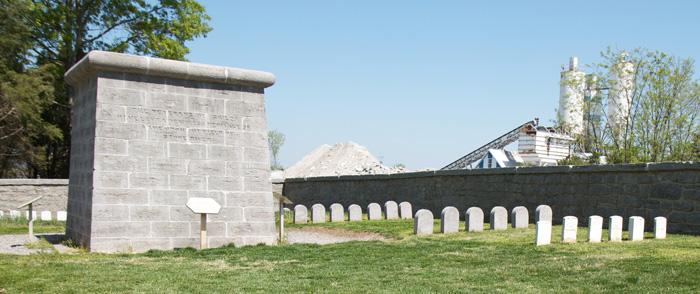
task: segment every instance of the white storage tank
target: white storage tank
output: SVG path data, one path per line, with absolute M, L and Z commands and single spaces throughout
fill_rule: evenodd
M 561 73 L 560 88 L 560 94 L 558 114 L 558 121 L 560 126 L 567 132 L 573 135 L 581 134 L 584 129 L 584 95 L 586 84 L 586 76 L 584 72 L 578 70 L 578 59 L 571 56 L 568 69 L 564 69 Z
M 635 67 L 633 63 L 629 61 L 626 53 L 622 53 L 617 63 L 611 67 L 610 74 L 610 78 L 609 93 L 607 109 L 608 122 L 615 136 L 620 138 L 625 130 L 626 125 L 634 90 L 634 81 Z

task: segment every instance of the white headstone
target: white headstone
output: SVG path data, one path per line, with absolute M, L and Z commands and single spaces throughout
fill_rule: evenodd
M 306 206 L 302 205 L 299 204 L 294 207 L 294 223 L 297 224 L 303 224 L 308 222 L 308 210 Z
M 384 206 L 385 210 L 385 216 L 387 220 L 399 219 L 398 208 L 398 204 L 394 201 L 387 201 Z
M 546 205 L 539 205 L 536 209 L 535 214 L 536 212 L 536 221 L 552 221 L 552 210 L 550 206 Z
M 330 205 L 330 214 L 331 222 L 340 222 L 344 221 L 344 209 L 342 205 L 337 203 L 335 203 Z
M 56 216 L 57 221 L 66 221 L 67 219 L 67 212 L 65 211 L 57 211 Z
M 612 242 L 618 242 L 622 241 L 623 217 L 615 215 L 609 218 L 609 240 Z
M 50 211 L 41 211 L 40 218 L 43 221 L 51 221 L 52 219 L 52 215 Z
M 655 222 L 654 231 L 654 238 L 657 239 L 665 239 L 666 237 L 667 225 L 667 219 L 664 217 L 659 216 L 654 218 L 654 224 Z
M 512 227 L 515 228 L 528 228 L 529 222 L 529 214 L 527 208 L 523 206 L 516 206 L 518 207 L 513 208 L 511 212 L 511 217 Z
M 508 221 L 508 212 L 503 206 L 497 206 L 491 209 L 490 216 L 490 226 L 491 230 L 506 230 Z
M 0 218 L 3 218 L 4 217 L 4 213 L 1 209 L 0 211 Z
M 471 207 L 466 210 L 465 216 L 465 230 L 469 232 L 478 231 L 483 231 L 484 214 L 482 210 L 478 207 Z
M 628 229 L 629 235 L 629 239 L 632 241 L 640 241 L 644 239 L 644 218 L 643 218 L 639 216 L 633 216 L 629 218 Z
M 399 207 L 400 215 L 401 219 L 411 219 L 413 218 L 412 207 L 411 203 L 407 202 L 404 201 L 404 202 L 399 203 Z
M 353 204 L 348 207 L 349 221 L 361 221 L 362 219 L 362 210 L 360 206 L 355 204 Z
M 456 207 L 448 206 L 443 209 L 441 213 L 441 233 L 455 233 L 459 231 L 459 211 Z
M 563 218 L 562 229 L 562 242 L 567 243 L 575 243 L 577 238 L 577 233 L 578 219 L 574 216 L 566 216 Z
M 368 206 L 368 219 L 371 220 L 379 220 L 382 218 L 381 207 L 379 204 L 375 203 L 370 203 Z
M 602 239 L 602 235 L 603 219 L 601 216 L 593 215 L 595 216 L 590 216 L 588 220 L 589 225 L 588 236 L 588 241 L 591 243 L 600 243 Z
M 321 204 L 314 204 L 311 209 L 312 211 L 312 222 L 315 223 L 324 223 L 326 220 L 326 212 L 325 207 Z
M 419 235 L 429 235 L 433 233 L 433 216 L 432 212 L 426 209 L 421 209 L 416 212 L 414 219 L 414 234 Z
M 543 245 L 547 245 L 551 243 L 551 239 L 552 223 L 551 221 L 538 221 L 536 224 L 536 245 L 539 246 Z
M 14 210 L 10 210 L 9 215 L 10 218 L 15 219 L 20 217 L 21 213 L 20 211 Z
M 284 207 L 283 210 L 283 214 L 288 214 L 292 212 L 291 209 L 290 209 L 286 207 Z

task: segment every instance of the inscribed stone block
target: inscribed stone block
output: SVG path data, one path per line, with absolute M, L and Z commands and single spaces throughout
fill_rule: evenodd
M 10 210 L 9 215 L 9 216 L 11 219 L 15 219 L 19 218 L 21 214 L 20 211 L 14 210 Z
M 657 239 L 665 239 L 666 237 L 667 225 L 667 219 L 664 217 L 660 217 L 660 216 L 654 218 L 654 238 Z
M 340 222 L 344 221 L 344 209 L 342 205 L 337 203 L 335 203 L 330 205 L 330 216 L 331 222 Z
M 394 201 L 387 201 L 384 206 L 385 210 L 385 216 L 387 220 L 399 219 L 398 208 L 398 204 Z
M 491 209 L 490 216 L 490 226 L 491 230 L 506 230 L 508 221 L 508 212 L 503 206 L 497 206 Z
M 413 218 L 412 207 L 411 203 L 405 201 L 400 203 L 399 204 L 400 219 L 411 219 Z
M 443 208 L 441 215 L 441 233 L 445 234 L 446 233 L 455 233 L 459 231 L 459 212 L 457 208 L 450 206 Z
M 518 206 L 514 208 L 513 208 L 511 212 L 512 227 L 515 228 L 528 228 L 529 222 L 529 214 L 527 208 L 523 206 Z
M 567 243 L 575 243 L 576 241 L 577 233 L 578 219 L 573 216 L 564 216 L 562 224 L 562 242 Z
M 362 219 L 362 210 L 360 206 L 355 204 L 351 204 L 348 209 L 349 217 L 349 221 L 361 221 Z
M 478 207 L 471 207 L 466 210 L 465 217 L 465 230 L 469 232 L 479 231 L 483 231 L 484 215 L 483 210 Z
M 432 212 L 426 209 L 422 209 L 417 211 L 414 217 L 414 234 L 419 235 L 428 235 L 433 234 L 433 216 Z
M 66 221 L 67 217 L 67 212 L 65 211 L 57 211 L 57 218 L 56 216 L 57 221 Z
M 326 212 L 325 207 L 321 204 L 315 204 L 311 206 L 312 214 L 312 222 L 315 223 L 324 223 L 326 220 Z
M 611 216 L 609 219 L 609 240 L 612 242 L 618 242 L 622 241 L 623 217 L 619 216 L 614 215 L 616 216 Z
M 370 203 L 368 206 L 368 219 L 371 220 L 380 220 L 382 217 L 381 207 L 379 204 L 375 203 Z
M 550 206 L 546 205 L 539 205 L 536 209 L 536 221 L 552 221 L 552 210 Z
M 629 239 L 632 241 L 640 241 L 644 239 L 644 218 L 643 218 L 639 216 L 633 216 L 629 218 L 628 229 L 629 235 Z
M 602 235 L 603 219 L 601 216 L 593 215 L 595 216 L 590 216 L 588 222 L 589 226 L 588 235 L 588 242 L 593 243 L 600 243 L 602 239 Z
M 306 206 L 302 205 L 298 205 L 294 206 L 294 223 L 297 224 L 302 224 L 307 223 L 308 219 L 308 210 Z
M 551 221 L 542 220 L 544 221 L 537 221 L 536 226 L 536 238 L 535 242 L 537 246 L 546 245 L 547 245 L 551 243 L 552 223 Z

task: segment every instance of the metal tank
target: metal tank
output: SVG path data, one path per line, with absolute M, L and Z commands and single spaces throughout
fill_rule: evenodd
M 568 69 L 563 69 L 561 73 L 560 88 L 560 94 L 558 114 L 558 121 L 563 130 L 573 135 L 583 134 L 584 128 L 584 94 L 586 86 L 586 76 L 584 72 L 578 70 L 578 59 L 571 56 Z
M 624 133 L 629 113 L 634 91 L 634 80 L 635 68 L 633 63 L 628 60 L 628 55 L 623 53 L 616 64 L 612 66 L 610 72 L 609 93 L 607 109 L 607 119 L 614 136 L 620 138 Z

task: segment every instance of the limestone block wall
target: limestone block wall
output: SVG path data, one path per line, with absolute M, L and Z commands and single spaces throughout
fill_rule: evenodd
M 410 202 L 415 210 L 428 209 L 438 216 L 445 206 L 458 207 L 462 219 L 468 207 L 477 206 L 488 212 L 493 206 L 504 206 L 509 210 L 517 206 L 525 206 L 530 212 L 530 219 L 534 221 L 536 207 L 541 204 L 549 204 L 553 210 L 555 223 L 560 223 L 563 216 L 570 215 L 578 217 L 581 225 L 585 225 L 589 216 L 596 215 L 606 217 L 617 214 L 626 219 L 631 216 L 643 216 L 646 220 L 647 230 L 651 230 L 654 216 L 667 216 L 669 232 L 700 234 L 700 163 L 672 163 L 570 167 L 566 166 L 439 171 L 386 175 L 323 177 L 300 179 L 285 179 L 284 194 L 297 204 L 310 205 L 320 203 L 326 206 L 336 202 L 346 206 L 354 203 L 364 207 L 371 202 L 383 203 L 389 200 Z
M 0 210 L 7 214 L 11 210 L 17 210 L 17 206 L 39 196 L 45 196 L 33 206 L 36 211 L 65 211 L 66 207 L 68 191 L 68 179 L 0 179 Z
M 198 247 L 199 216 L 192 213 L 185 205 L 189 197 L 211 197 L 223 206 L 220 213 L 209 217 L 208 230 L 209 245 L 213 247 L 233 243 L 237 245 L 264 243 L 271 244 L 276 240 L 269 166 L 264 99 L 264 88 L 272 85 L 275 77 L 268 73 L 113 53 L 93 51 L 67 73 L 66 79 L 73 87 L 74 100 L 71 165 L 67 230 L 67 235 L 92 251 L 140 251 L 191 246 Z

